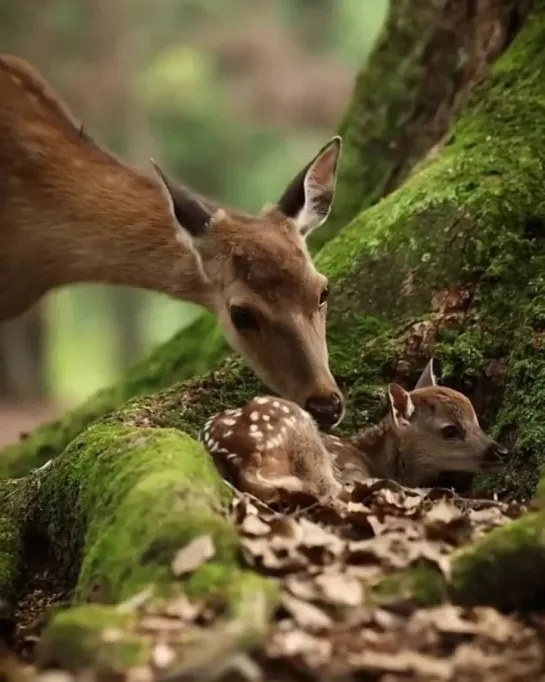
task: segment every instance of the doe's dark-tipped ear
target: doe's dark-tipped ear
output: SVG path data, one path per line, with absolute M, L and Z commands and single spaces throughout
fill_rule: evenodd
M 163 195 L 169 206 L 171 212 L 176 221 L 176 233 L 179 240 L 194 249 L 193 240 L 205 235 L 208 229 L 212 215 L 190 191 L 183 187 L 172 182 L 153 159 L 149 159 L 157 175 Z
M 434 362 L 433 358 L 431 358 L 424 369 L 417 382 L 414 389 L 417 389 L 427 387 L 436 386 L 437 382 L 435 373 L 434 368 Z
M 285 190 L 277 205 L 284 214 L 294 221 L 301 235 L 307 237 L 315 229 L 325 222 L 330 212 L 334 197 L 337 173 L 342 146 L 341 138 L 337 136 L 329 141 L 314 158 L 290 183 Z
M 391 414 L 395 424 L 398 426 L 408 423 L 411 416 L 414 412 L 415 408 L 409 393 L 401 386 L 395 383 L 391 383 L 388 387 L 388 394 L 390 405 Z

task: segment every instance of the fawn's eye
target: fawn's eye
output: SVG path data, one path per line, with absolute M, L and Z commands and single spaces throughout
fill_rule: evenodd
M 319 306 L 322 307 L 326 303 L 329 293 L 329 287 L 325 286 L 321 293 L 320 298 Z
M 234 305 L 230 309 L 231 320 L 234 326 L 239 330 L 243 330 L 258 329 L 259 326 L 257 318 L 254 312 L 250 308 Z
M 454 424 L 450 424 L 443 427 L 441 431 L 443 438 L 450 440 L 457 438 L 461 438 L 462 436 L 461 430 Z

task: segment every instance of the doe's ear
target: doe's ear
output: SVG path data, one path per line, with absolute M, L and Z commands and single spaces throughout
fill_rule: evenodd
M 410 418 L 414 412 L 415 408 L 409 393 L 399 385 L 395 383 L 391 383 L 388 387 L 388 395 L 390 403 L 390 409 L 392 417 L 396 426 L 401 426 L 407 424 Z
M 209 229 L 211 220 L 213 215 L 189 190 L 172 182 L 153 159 L 149 159 L 159 181 L 159 185 L 163 195 L 175 220 L 177 238 L 195 251 L 195 240 L 205 235 Z
M 327 143 L 307 166 L 292 180 L 285 190 L 277 205 L 283 213 L 294 221 L 297 228 L 303 237 L 308 237 L 312 231 L 324 223 L 330 212 L 334 197 L 338 167 L 342 146 L 342 142 L 340 136 L 335 136 Z
M 417 389 L 427 387 L 436 386 L 437 384 L 436 376 L 434 370 L 434 362 L 433 358 L 431 358 L 424 369 L 417 382 L 414 389 Z

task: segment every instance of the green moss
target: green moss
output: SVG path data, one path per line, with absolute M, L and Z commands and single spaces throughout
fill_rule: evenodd
M 463 100 L 463 90 L 467 88 L 467 62 L 460 59 L 459 45 L 439 43 L 434 29 L 444 20 L 444 7 L 436 3 L 421 5 L 415 12 L 412 0 L 399 0 L 389 4 L 387 20 L 367 62 L 357 76 L 352 97 L 338 130 L 343 139 L 343 149 L 333 210 L 325 226 L 312 235 L 311 244 L 315 247 L 323 246 L 357 215 L 399 186 L 422 158 L 443 136 L 449 118 L 454 119 Z M 429 125 L 428 117 L 414 117 L 414 111 L 445 111 L 445 105 L 450 107 L 450 116 L 444 116 L 444 124 Z M 440 62 L 441 79 L 439 83 L 429 73 L 437 69 Z M 506 15 L 512 7 L 507 3 L 500 20 L 503 25 L 507 24 Z
M 205 596 L 211 596 L 218 595 L 225 598 L 231 616 L 237 617 L 240 605 L 248 594 L 263 594 L 270 610 L 277 603 L 278 595 L 278 585 L 273 581 L 264 581 L 262 577 L 249 571 L 243 571 L 235 564 L 228 565 L 219 563 L 215 561 L 209 561 L 206 565 L 190 576 L 184 586 L 185 593 L 191 597 L 201 598 Z
M 143 638 L 131 632 L 132 619 L 130 615 L 116 611 L 113 607 L 97 605 L 89 605 L 64 611 L 58 614 L 48 626 L 40 640 L 37 650 L 37 661 L 43 665 L 55 665 L 71 671 L 80 670 L 91 665 L 95 671 L 114 673 L 124 671 L 130 666 L 138 664 L 149 656 L 150 646 Z
M 0 488 L 0 602 L 12 604 L 19 586 L 23 569 L 23 520 L 25 499 L 21 492 L 22 487 L 18 481 L 11 481 L 6 483 L 5 487 Z
M 161 583 L 169 579 L 169 565 L 176 550 L 198 535 L 210 532 L 216 544 L 216 561 L 231 567 L 236 560 L 236 534 L 220 512 L 230 495 L 208 455 L 198 443 L 184 434 L 171 430 L 135 429 L 119 425 L 98 424 L 82 434 L 52 466 L 40 488 L 40 507 L 48 512 L 33 520 L 51 537 L 59 567 L 72 579 L 78 566 L 76 556 L 83 558 L 76 586 L 76 597 L 83 600 L 96 590 L 113 600 L 121 599 L 152 581 Z M 72 528 L 67 537 L 66 527 Z
M 227 355 L 227 347 L 217 323 L 212 315 L 203 313 L 195 322 L 158 348 L 148 357 L 136 365 L 114 386 L 99 392 L 79 407 L 69 412 L 58 420 L 37 429 L 20 443 L 6 448 L 0 454 L 0 478 L 26 475 L 28 471 L 60 453 L 86 426 L 112 411 L 134 396 L 141 396 L 184 380 L 208 370 Z
M 464 605 L 489 604 L 502 609 L 513 609 L 536 608 L 545 599 L 545 587 L 543 581 L 545 570 L 545 515 L 541 513 L 533 513 L 491 532 L 472 546 L 459 552 L 452 565 L 452 595 L 456 602 Z
M 447 594 L 446 582 L 438 571 L 427 566 L 416 566 L 404 571 L 395 572 L 388 575 L 373 586 L 371 593 L 374 602 L 383 605 L 398 602 L 407 599 L 422 607 L 430 607 L 443 602 Z
M 191 596 L 223 599 L 232 617 L 240 617 L 246 603 L 264 602 L 266 618 L 278 599 L 275 583 L 244 569 L 240 560 L 236 530 L 225 518 L 225 507 L 232 496 L 203 447 L 190 437 L 173 429 L 138 428 L 113 420 L 89 427 L 47 470 L 18 481 L 21 496 L 27 488 L 31 493 L 24 517 L 24 534 L 48 543 L 48 552 L 57 577 L 73 587 L 74 603 L 90 600 L 116 604 L 152 584 L 155 596 L 167 596 L 184 591 Z M 94 667 L 120 671 L 148 654 L 147 645 L 131 631 L 131 617 L 109 606 L 73 606 L 56 614 L 48 626 L 40 648 L 42 660 L 59 661 L 69 669 L 81 667 L 92 660 Z M 214 556 L 191 574 L 176 580 L 171 571 L 172 561 L 177 551 L 201 534 L 211 534 L 215 549 Z M 27 546 L 25 560 L 31 559 L 32 547 Z
M 542 578 L 545 573 L 545 514 L 540 512 L 529 514 L 500 528 L 495 529 L 470 546 L 458 550 L 451 558 L 451 575 L 448 584 L 438 571 L 426 566 L 412 568 L 386 576 L 372 590 L 373 599 L 380 604 L 396 602 L 400 600 L 411 600 L 422 606 L 432 606 L 448 599 L 454 603 L 467 606 L 476 605 L 488 605 L 505 610 L 520 610 L 540 608 L 545 602 L 545 586 Z

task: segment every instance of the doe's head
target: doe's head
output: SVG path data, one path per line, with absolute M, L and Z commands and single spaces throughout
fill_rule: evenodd
M 458 391 L 437 385 L 431 359 L 412 392 L 408 392 L 397 384 L 390 384 L 388 391 L 391 423 L 398 440 L 400 476 L 407 485 L 424 486 L 436 484 L 439 474 L 446 472 L 459 472 L 476 473 L 483 470 L 496 470 L 502 466 L 509 452 L 506 448 L 489 437 L 480 427 L 476 413 L 469 399 Z
M 240 354 L 263 381 L 282 396 L 307 409 L 323 429 L 327 430 L 340 422 L 344 412 L 344 399 L 330 371 L 326 338 L 326 320 L 328 285 L 326 277 L 317 271 L 307 250 L 306 239 L 329 215 L 334 195 L 337 171 L 341 148 L 341 139 L 335 136 L 288 185 L 278 201 L 254 217 L 207 208 L 191 191 L 173 184 L 155 165 L 174 218 L 177 237 L 192 252 L 229 344 Z

